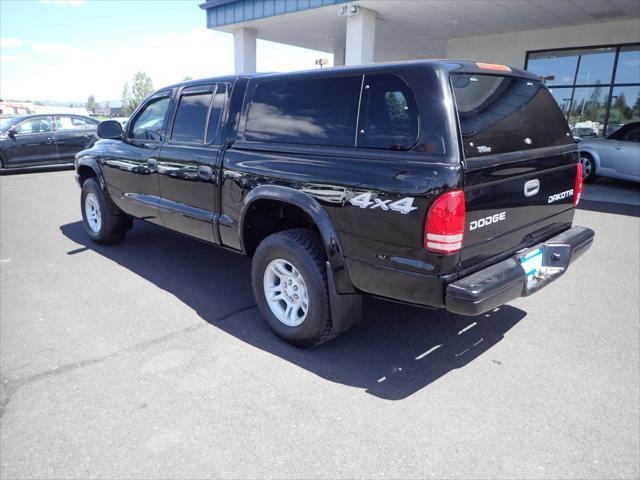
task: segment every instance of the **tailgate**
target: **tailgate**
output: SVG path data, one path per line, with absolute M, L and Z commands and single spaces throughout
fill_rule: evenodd
M 576 174 L 577 152 L 573 151 L 532 158 L 515 164 L 501 165 L 467 172 L 465 180 L 466 222 L 463 247 L 461 253 L 461 268 L 465 269 L 475 265 L 481 266 L 509 255 L 520 249 L 538 243 L 571 226 L 574 213 L 574 191 Z
M 570 227 L 574 211 L 574 198 L 578 153 L 565 119 L 553 98 L 542 83 L 533 79 L 499 75 L 455 74 L 451 78 L 460 126 L 460 139 L 464 150 L 466 217 L 463 247 L 461 251 L 461 267 L 463 271 L 475 270 L 489 263 L 495 263 L 521 249 L 543 241 L 557 233 Z

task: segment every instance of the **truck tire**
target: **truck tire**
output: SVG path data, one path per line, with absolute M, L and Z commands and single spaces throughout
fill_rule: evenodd
M 332 326 L 325 260 L 325 252 L 319 236 L 316 232 L 306 229 L 291 229 L 272 234 L 260 243 L 253 258 L 252 267 L 252 286 L 257 305 L 262 315 L 275 333 L 290 344 L 302 348 L 310 348 L 325 342 L 334 337 Z
M 95 178 L 91 177 L 83 183 L 81 191 L 81 209 L 83 220 L 83 225 L 87 233 L 92 240 L 101 244 L 114 244 L 122 241 L 128 229 L 131 228 L 131 219 L 127 217 L 113 214 L 107 203 L 108 200 L 103 191 L 98 184 Z
M 595 162 L 593 158 L 590 154 L 584 152 L 580 152 L 580 163 L 582 164 L 583 178 L 584 183 L 590 183 L 594 181 L 596 177 L 596 169 Z

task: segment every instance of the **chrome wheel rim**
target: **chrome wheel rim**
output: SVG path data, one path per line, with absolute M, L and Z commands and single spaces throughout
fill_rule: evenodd
M 101 230 L 101 215 L 100 206 L 97 198 L 94 193 L 88 193 L 85 198 L 84 207 L 85 211 L 85 215 L 87 223 L 92 232 L 97 233 Z
M 583 178 L 584 178 L 588 177 L 591 173 L 592 169 L 592 164 L 590 159 L 585 157 L 580 157 L 580 161 L 582 165 L 582 170 Z
M 305 321 L 309 306 L 308 291 L 303 277 L 293 264 L 283 259 L 275 259 L 269 263 L 264 273 L 263 285 L 265 297 L 271 311 L 278 320 L 286 326 L 293 327 L 301 325 Z

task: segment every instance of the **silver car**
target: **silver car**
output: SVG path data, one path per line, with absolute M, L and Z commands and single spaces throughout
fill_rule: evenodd
M 580 155 L 583 172 L 583 178 L 585 182 L 590 182 L 599 176 L 640 182 L 640 122 L 633 122 L 627 124 L 604 138 L 583 141 L 579 143 Z

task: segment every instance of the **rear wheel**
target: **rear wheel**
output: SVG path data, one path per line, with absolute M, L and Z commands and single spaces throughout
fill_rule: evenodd
M 256 251 L 252 262 L 252 286 L 257 305 L 262 315 L 275 333 L 288 342 L 298 347 L 309 348 L 329 340 L 333 336 L 325 262 L 325 254 L 323 246 L 317 233 L 307 229 L 292 229 L 272 234 L 261 242 Z
M 81 199 L 81 208 L 83 220 L 83 225 L 90 238 L 98 243 L 107 244 L 113 244 L 122 241 L 128 229 L 131 228 L 131 219 L 123 216 L 112 213 L 107 204 L 108 200 L 103 191 L 98 184 L 95 178 L 89 178 L 82 184 Z
M 589 183 L 595 180 L 596 174 L 596 170 L 595 163 L 592 156 L 586 153 L 581 153 L 580 158 L 580 162 L 582 165 L 583 182 Z

